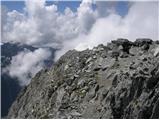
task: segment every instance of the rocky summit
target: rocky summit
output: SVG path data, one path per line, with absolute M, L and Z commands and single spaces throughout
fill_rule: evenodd
M 102 44 L 90 50 L 89 49 L 82 51 L 70 50 L 65 54 L 50 68 L 42 70 L 32 79 L 31 83 L 22 90 L 13 104 L 8 114 L 8 118 L 61 118 L 59 119 L 68 118 L 87 118 L 97 119 L 104 118 L 159 118 L 159 41 L 153 41 L 150 39 L 137 39 L 134 43 L 126 39 L 117 39 L 107 44 L 107 46 L 102 45 Z

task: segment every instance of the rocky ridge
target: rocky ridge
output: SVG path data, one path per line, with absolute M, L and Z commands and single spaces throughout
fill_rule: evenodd
M 159 41 L 153 41 L 150 39 L 138 39 L 134 42 L 131 42 L 126 39 L 118 39 L 113 41 L 106 46 L 102 45 L 102 44 L 96 47 L 91 50 L 88 49 L 80 52 L 73 50 L 69 51 L 64 55 L 49 69 L 42 70 L 34 77 L 29 85 L 23 89 L 12 106 L 8 115 L 8 118 L 94 118 L 142 118 L 159 118 L 159 51 Z

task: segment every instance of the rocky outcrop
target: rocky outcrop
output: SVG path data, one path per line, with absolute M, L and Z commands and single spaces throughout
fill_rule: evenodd
M 68 51 L 67 53 L 60 58 L 52 68 L 40 71 L 32 80 L 30 84 L 26 87 L 21 92 L 12 106 L 8 115 L 8 118 L 94 118 L 155 118 L 159 118 L 159 63 L 158 42 L 147 39 L 139 39 L 134 42 L 131 42 L 126 39 L 117 39 L 119 40 L 113 41 L 106 46 L 100 45 L 96 47 L 91 50 L 87 50 L 79 52 L 75 50 Z

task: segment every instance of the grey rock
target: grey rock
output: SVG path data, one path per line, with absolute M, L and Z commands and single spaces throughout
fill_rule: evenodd
M 145 38 L 140 38 L 136 39 L 136 41 L 134 42 L 134 46 L 135 45 L 140 47 L 144 45 L 152 44 L 153 41 L 151 39 Z
M 118 46 L 122 46 L 122 51 L 128 53 L 129 55 L 129 51 L 131 47 L 133 44 L 132 42 L 127 39 L 121 38 L 117 39 L 116 41 L 112 41 L 112 43 L 116 44 Z
M 115 51 L 112 52 L 112 57 L 115 58 L 116 61 L 118 61 L 118 58 L 120 54 L 120 52 L 115 50 Z
M 81 87 L 83 87 L 85 84 L 85 79 L 81 79 L 81 81 L 80 79 L 77 85 Z
M 31 83 L 23 89 L 11 107 L 7 118 L 26 118 L 30 119 L 33 118 L 68 119 L 66 118 L 73 119 L 88 119 L 86 118 L 95 119 L 110 119 L 108 118 L 117 119 L 125 119 L 129 118 L 138 119 L 150 118 L 159 119 L 159 67 L 158 42 L 154 41 L 150 39 L 138 39 L 134 42 L 130 42 L 129 40 L 121 38 L 111 42 L 106 46 L 100 45 L 91 50 L 88 49 L 83 51 L 70 50 L 59 59 L 50 69 L 46 70 L 42 70 L 32 79 Z

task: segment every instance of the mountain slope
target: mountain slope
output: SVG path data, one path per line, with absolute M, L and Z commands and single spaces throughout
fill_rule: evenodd
M 22 88 L 22 86 L 20 86 L 18 81 L 17 78 L 13 78 L 8 75 L 10 74 L 6 72 L 4 73 L 2 72 L 1 75 L 1 101 L 2 105 L 1 110 L 2 111 L 1 116 L 3 117 L 7 116 L 9 109 L 13 102 L 16 98 L 18 94 Z M 22 44 L 18 43 L 3 43 L 1 46 L 1 67 L 3 72 L 4 68 L 11 64 L 12 57 L 15 56 L 21 52 L 25 51 L 23 50 L 28 50 L 33 52 L 34 51 L 38 48 L 27 45 Z M 56 49 L 51 48 L 47 48 L 51 51 L 52 54 L 51 57 L 44 61 L 46 67 L 51 65 L 52 63 L 53 65 L 54 51 L 55 53 Z
M 2 113 L 1 112 L 2 117 L 6 116 L 8 113 L 8 111 L 14 100 L 16 99 L 17 95 L 20 91 L 22 87 L 19 84 L 17 79 L 15 78 L 11 78 L 8 73 L 1 73 L 1 99 L 2 105 L 1 109 Z M 33 51 L 37 49 L 38 48 L 35 48 L 31 46 L 18 44 L 19 43 L 3 43 L 5 44 L 1 45 L 1 66 L 2 72 L 4 68 L 8 66 L 8 65 L 12 63 L 11 62 L 12 57 L 16 55 L 20 52 L 24 51 L 24 49 L 27 49 Z
M 23 89 L 12 106 L 8 115 L 8 118 L 159 118 L 159 65 L 158 61 L 159 57 L 158 48 L 158 41 L 153 41 L 149 39 L 138 39 L 134 42 L 131 42 L 126 39 L 120 39 L 113 41 L 106 46 L 100 45 L 91 50 L 87 50 L 79 52 L 75 50 L 69 51 L 58 60 L 52 68 L 43 70 L 36 74 L 29 85 Z

